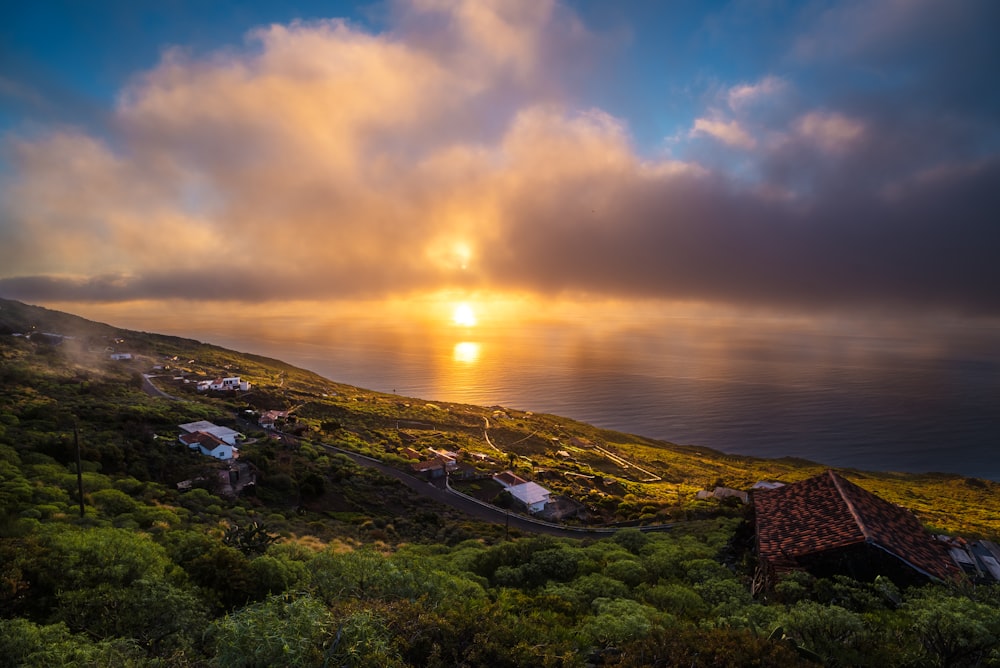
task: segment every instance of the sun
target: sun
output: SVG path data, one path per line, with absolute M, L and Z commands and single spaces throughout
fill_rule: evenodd
M 453 313 L 453 323 L 459 326 L 470 327 L 477 325 L 477 319 L 473 310 L 468 304 L 463 302 L 456 306 Z

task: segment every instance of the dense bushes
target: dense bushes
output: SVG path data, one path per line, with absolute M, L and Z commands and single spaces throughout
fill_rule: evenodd
M 677 665 L 797 665 L 819 660 L 828 665 L 1000 665 L 1000 588 L 955 589 L 928 587 L 901 592 L 885 582 L 861 583 L 844 578 L 823 581 L 796 574 L 779 584 L 771 601 L 750 599 L 744 578 L 709 558 L 721 548 L 734 527 L 729 523 L 701 525 L 696 533 L 648 535 L 584 542 L 535 537 L 491 545 L 475 539 L 449 548 L 439 545 L 401 547 L 388 553 L 368 547 L 308 547 L 285 541 L 245 553 L 224 544 L 222 535 L 187 529 L 147 534 L 113 528 L 47 524 L 0 541 L 4 587 L 4 619 L 0 624 L 0 665 L 43 665 L 54 662 L 231 666 L 318 665 L 433 665 L 582 666 L 596 660 L 612 666 Z
M 157 402 L 136 391 L 130 370 L 113 364 L 83 371 L 51 345 L 39 356 L 23 341 L 6 353 L 0 340 L 0 353 L 18 359 L 0 364 L 0 666 L 318 666 L 783 666 L 806 665 L 1000 666 L 1000 587 L 930 587 L 899 592 L 891 583 L 789 576 L 764 598 L 752 599 L 747 575 L 722 562 L 739 520 L 722 518 L 686 523 L 663 535 L 626 529 L 605 540 L 572 541 L 541 537 L 501 540 L 504 527 L 479 524 L 412 494 L 407 488 L 306 441 L 298 449 L 266 439 L 244 448 L 244 458 L 260 470 L 256 496 L 223 500 L 206 484 L 181 494 L 173 483 L 186 478 L 210 477 L 211 465 L 154 433 L 213 413 L 222 403 Z M 342 444 L 378 454 L 395 433 L 393 415 L 441 426 L 446 419 L 478 438 L 481 419 L 426 406 L 391 403 L 354 394 L 326 413 L 315 402 L 304 419 L 319 421 Z M 301 372 L 246 357 L 243 362 L 263 376 L 287 373 L 287 383 L 315 396 L 334 390 Z M 604 491 L 594 499 L 622 511 L 650 516 L 663 507 L 629 491 L 624 502 Z M 73 427 L 82 435 L 85 516 L 79 516 Z M 228 364 L 230 353 L 200 346 L 194 354 Z M 507 421 L 510 442 L 521 438 L 523 424 Z M 371 408 L 367 418 L 345 408 L 349 403 Z M 704 504 L 698 515 L 719 514 L 718 507 Z M 541 452 L 545 439 L 525 445 Z

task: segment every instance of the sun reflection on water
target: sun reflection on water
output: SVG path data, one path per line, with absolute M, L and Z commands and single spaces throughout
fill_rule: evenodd
M 474 364 L 478 361 L 480 354 L 480 344 L 475 342 L 461 342 L 454 345 L 453 358 L 455 362 L 466 364 Z

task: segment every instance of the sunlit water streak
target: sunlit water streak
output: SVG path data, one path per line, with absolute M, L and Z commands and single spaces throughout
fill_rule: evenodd
M 376 390 L 435 400 L 513 407 L 571 417 L 603 427 L 686 444 L 704 445 L 729 452 L 771 457 L 796 456 L 832 465 L 878 470 L 955 472 L 1000 480 L 997 447 L 1000 443 L 1000 354 L 995 348 L 996 332 L 951 332 L 952 339 L 926 348 L 908 337 L 874 337 L 772 330 L 758 326 L 753 334 L 706 332 L 723 344 L 707 343 L 695 333 L 633 332 L 592 338 L 585 333 L 530 327 L 482 334 L 474 359 L 456 359 L 454 342 L 432 338 L 400 343 L 390 331 L 383 337 L 341 335 L 331 344 L 289 350 L 302 364 L 330 378 Z
M 576 321 L 491 323 L 473 328 L 439 327 L 372 316 L 344 318 L 300 317 L 187 318 L 182 329 L 173 321 L 130 323 L 125 317 L 109 318 L 119 325 L 191 336 L 236 349 L 268 355 L 308 368 L 336 381 L 405 396 L 554 413 L 611 429 L 729 452 L 769 457 L 795 456 L 837 466 L 900 471 L 945 471 L 1000 480 L 1000 327 L 996 321 L 880 323 L 771 318 L 652 318 L 645 312 L 633 320 L 597 322 L 593 313 Z

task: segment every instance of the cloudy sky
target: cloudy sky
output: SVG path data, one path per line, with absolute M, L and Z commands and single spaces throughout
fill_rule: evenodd
M 1000 315 L 1000 39 L 1000 4 L 992 0 L 565 2 L 538 0 L 391 0 L 387 2 L 50 2 L 0 4 L 0 295 L 35 302 L 117 302 L 167 298 L 231 301 L 393 299 L 439 291 L 510 293 L 579 299 L 656 299 L 783 308 L 853 308 Z

